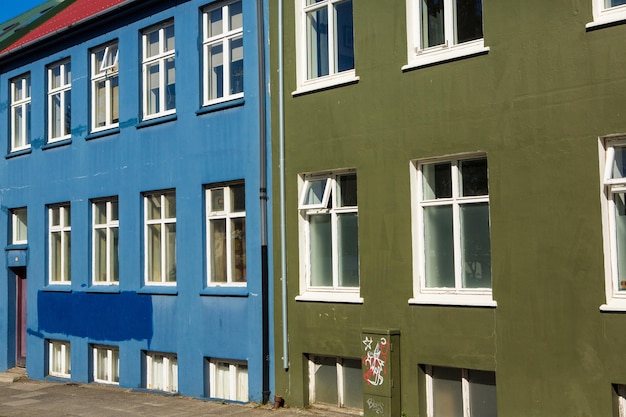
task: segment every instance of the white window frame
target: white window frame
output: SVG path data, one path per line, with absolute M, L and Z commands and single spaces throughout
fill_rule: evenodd
M 344 2 L 346 0 L 322 0 L 311 5 L 307 5 L 307 0 L 295 0 L 296 20 L 296 52 L 297 74 L 297 90 L 291 94 L 295 95 L 344 84 L 357 82 L 360 78 L 356 75 L 355 68 L 339 72 L 334 71 L 335 56 L 334 51 L 335 38 L 334 9 L 336 4 Z M 307 62 L 308 51 L 307 40 L 307 12 L 326 7 L 328 9 L 329 65 L 329 74 L 324 76 L 308 79 L 307 70 L 308 69 Z M 354 53 L 354 67 L 356 67 L 356 53 Z M 357 1 L 352 0 L 353 8 Z
M 115 277 L 112 265 L 115 262 L 119 262 L 119 237 L 118 240 L 118 246 L 112 248 L 112 243 L 114 240 L 114 232 L 117 230 L 119 234 L 119 219 L 113 218 L 113 204 L 118 205 L 118 216 L 119 218 L 119 206 L 118 198 L 102 199 L 92 201 L 92 285 L 119 285 L 119 276 Z M 97 280 L 97 259 L 98 255 L 96 242 L 98 230 L 103 230 L 106 234 L 106 246 L 105 253 L 106 275 L 104 280 Z M 105 204 L 106 219 L 104 223 L 97 224 L 97 204 Z
M 98 383 L 115 385 L 119 385 L 119 348 L 110 346 L 96 345 L 92 346 L 93 368 L 93 381 Z M 98 371 L 102 366 L 106 367 L 106 379 L 102 379 L 98 378 Z M 106 354 L 106 358 L 105 363 L 100 363 L 98 352 L 102 352 Z
M 57 340 L 48 340 L 48 375 L 63 378 L 71 378 L 71 355 L 70 342 Z M 60 364 L 56 364 L 56 358 L 55 351 L 60 350 Z M 54 370 L 56 369 L 60 369 L 60 371 Z
M 67 253 L 67 249 L 71 251 L 71 245 L 67 244 L 68 238 L 71 244 L 71 208 L 69 203 L 53 205 L 48 207 L 48 220 L 49 224 L 48 245 L 49 262 L 48 268 L 49 284 L 71 284 L 71 272 L 70 267 L 71 263 L 71 253 Z M 54 234 L 60 234 L 61 239 L 60 244 L 60 255 L 61 259 L 53 260 L 53 251 L 52 242 Z M 53 268 L 54 262 L 59 262 L 61 275 L 60 279 L 53 279 Z M 53 211 L 59 209 L 59 225 L 53 225 Z M 65 224 L 65 217 L 69 218 L 69 224 Z M 66 217 L 65 211 L 69 211 Z M 70 264 L 66 264 L 66 258 Z
M 30 72 L 13 79 L 10 84 L 11 95 L 10 114 L 10 134 L 11 152 L 27 149 L 31 148 L 31 135 L 30 131 L 31 121 L 31 83 Z M 22 112 L 22 117 L 19 129 L 16 129 L 15 121 L 18 112 Z M 18 84 L 23 95 L 20 99 L 17 96 Z M 18 137 L 18 131 L 22 133 Z
M 432 370 L 433 366 L 429 365 L 425 365 L 425 374 L 426 382 L 425 386 L 426 390 L 426 395 L 427 417 L 436 417 L 434 414 L 434 399 Z M 471 416 L 470 411 L 470 394 L 469 369 L 461 369 L 462 377 L 461 376 L 463 403 L 463 410 L 464 414 L 463 417 L 481 417 L 479 416 Z
M 315 379 L 316 371 L 316 366 L 315 359 L 319 358 L 330 359 L 335 359 L 335 364 L 337 379 L 337 391 L 338 404 L 334 405 L 340 408 L 344 408 L 353 409 L 353 408 L 345 406 L 345 402 L 344 400 L 346 388 L 346 382 L 344 378 L 343 365 L 343 361 L 347 358 L 309 355 L 308 364 L 309 388 L 309 404 L 314 405 L 318 405 L 316 398 L 316 383 Z M 322 406 L 327 405 L 324 403 L 318 403 Z
M 144 281 L 146 285 L 167 286 L 176 286 L 176 280 L 168 282 L 167 277 L 169 273 L 167 269 L 167 240 L 165 237 L 165 231 L 168 225 L 176 225 L 176 217 L 170 218 L 166 216 L 166 195 L 171 194 L 174 196 L 174 201 L 176 201 L 176 194 L 175 190 L 167 190 L 162 192 L 148 193 L 144 194 Z M 149 239 L 150 235 L 149 228 L 150 225 L 160 225 L 161 233 L 160 246 L 161 260 L 161 266 L 160 271 L 161 281 L 150 280 L 150 271 Z M 149 202 L 147 201 L 152 197 L 159 197 L 161 203 L 160 212 L 160 219 L 148 219 Z M 175 273 L 176 265 L 175 261 L 173 267 Z M 177 243 L 175 242 L 174 247 L 175 252 Z
M 239 3 L 242 8 L 242 23 L 243 21 L 243 4 L 242 0 L 236 0 L 205 8 L 203 15 L 203 64 L 204 66 L 203 79 L 204 86 L 203 91 L 203 105 L 205 106 L 219 103 L 244 97 L 244 91 L 231 94 L 230 77 L 231 52 L 230 45 L 232 41 L 239 39 L 243 39 L 243 26 L 236 28 L 230 28 L 228 16 L 230 8 L 233 4 Z M 210 98 L 210 87 L 211 83 L 210 74 L 210 51 L 212 46 L 222 45 L 223 63 L 223 93 L 222 97 Z M 209 36 L 210 12 L 217 9 L 222 9 L 222 33 L 214 36 Z
M 206 225 L 207 241 L 207 262 L 208 286 L 215 286 L 225 285 L 234 286 L 247 286 L 247 268 L 245 270 L 244 276 L 246 277 L 244 281 L 238 282 L 234 280 L 235 256 L 233 245 L 232 237 L 235 233 L 233 223 L 233 219 L 244 219 L 244 231 L 245 225 L 246 214 L 245 210 L 237 212 L 233 210 L 234 204 L 231 187 L 235 185 L 245 185 L 242 183 L 232 183 L 227 185 L 212 187 L 206 189 L 206 199 L 207 221 Z M 211 223 L 216 220 L 223 220 L 226 222 L 226 258 L 227 278 L 227 282 L 221 282 L 215 281 L 211 275 L 213 264 L 214 255 L 211 251 L 212 246 Z M 213 208 L 212 203 L 211 192 L 223 189 L 224 201 L 222 210 Z M 244 234 L 244 242 L 246 242 L 246 237 Z
M 16 208 L 11 210 L 11 243 L 14 245 L 27 244 L 28 242 L 27 231 L 28 227 L 27 218 L 27 207 L 22 207 L 20 208 Z M 21 229 L 23 229 L 26 235 L 23 239 L 19 238 Z M 23 227 L 20 227 L 20 224 L 23 224 Z
M 119 113 L 117 122 L 113 118 L 114 82 L 118 82 L 117 97 L 118 114 L 119 112 L 119 73 L 118 54 L 119 56 L 118 42 L 115 41 L 92 50 L 91 55 L 91 131 L 96 132 L 114 128 L 119 126 Z M 97 98 L 98 84 L 103 83 L 105 96 L 104 107 L 105 122 L 103 126 L 97 126 L 97 116 L 99 112 L 99 104 Z M 97 56 L 102 53 L 104 55 L 100 67 L 97 63 Z
M 592 0 L 593 16 L 593 21 L 586 24 L 586 28 L 591 28 L 625 20 L 626 20 L 626 4 L 612 7 L 607 7 L 605 4 L 605 0 Z
M 412 214 L 414 297 L 409 300 L 409 304 L 430 304 L 496 307 L 497 304 L 492 295 L 492 288 L 462 288 L 461 240 L 460 229 L 460 206 L 466 204 L 489 203 L 489 195 L 466 197 L 460 196 L 458 164 L 466 160 L 487 159 L 487 155 L 483 153 L 474 153 L 447 157 L 426 159 L 412 162 L 410 166 L 411 172 Z M 433 206 L 453 206 L 453 225 L 455 288 L 426 288 L 426 270 L 423 208 Z M 422 167 L 428 165 L 441 162 L 446 163 L 451 163 L 452 177 L 452 198 L 423 200 L 423 180 Z
M 145 352 L 146 364 L 146 388 L 149 389 L 168 392 L 178 392 L 178 369 L 177 356 L 174 354 L 154 352 Z M 159 381 L 156 380 L 157 376 L 153 374 L 153 366 L 162 366 L 161 372 L 160 372 L 163 378 Z M 160 364 L 155 364 L 156 359 L 160 361 Z
M 249 380 L 248 375 L 249 369 L 246 361 L 241 361 L 218 359 L 213 358 L 209 360 L 210 373 L 209 390 L 211 398 L 217 398 L 232 401 L 245 402 L 249 402 Z M 217 384 L 219 379 L 217 373 L 217 364 L 226 365 L 229 367 L 228 378 L 229 387 L 228 388 L 229 397 L 227 398 L 221 397 Z M 239 386 L 239 376 L 243 369 L 245 367 L 246 381 L 246 387 Z
M 167 68 L 166 64 L 169 59 L 174 60 L 174 77 L 176 71 L 175 54 L 176 54 L 174 34 L 174 48 L 170 50 L 165 50 L 166 46 L 166 29 L 170 27 L 174 27 L 174 21 L 170 20 L 154 26 L 153 26 L 142 31 L 142 108 L 143 120 L 146 120 L 176 113 L 176 105 L 171 109 L 166 109 L 167 93 L 167 85 L 166 74 Z M 150 92 L 149 89 L 149 78 L 148 68 L 155 64 L 159 65 L 159 87 L 158 108 L 162 110 L 152 113 L 148 113 Z M 153 56 L 147 57 L 148 47 L 148 35 L 158 30 L 159 38 L 159 53 Z M 174 87 L 176 82 L 174 79 Z
M 48 131 L 48 142 L 51 143 L 71 138 L 71 94 L 70 97 L 69 109 L 67 108 L 66 97 L 66 92 L 71 92 L 71 61 L 67 59 L 51 65 L 47 66 L 48 82 L 48 99 L 47 103 L 48 107 L 47 111 Z M 61 126 L 59 126 L 60 132 L 60 136 L 54 136 L 54 130 L 55 122 L 53 116 L 53 98 L 58 95 L 60 98 L 60 114 Z M 53 88 L 53 73 L 57 67 L 60 71 L 60 85 Z M 69 119 L 70 123 L 68 132 L 64 132 L 65 122 Z
M 359 287 L 338 286 L 339 264 L 339 258 L 337 244 L 337 215 L 345 213 L 358 213 L 358 201 L 356 206 L 337 207 L 339 189 L 336 178 L 346 175 L 357 174 L 355 169 L 347 169 L 321 173 L 305 174 L 299 176 L 299 200 L 298 204 L 299 214 L 300 291 L 300 295 L 295 298 L 299 301 L 339 302 L 350 303 L 363 303 L 363 298 L 360 297 L 360 258 L 359 262 Z M 310 253 L 310 233 L 308 216 L 316 214 L 330 214 L 331 218 L 332 263 L 333 285 L 329 287 L 315 286 L 310 285 L 311 276 Z M 321 181 L 327 180 L 322 201 L 318 204 L 305 204 L 305 200 L 309 182 Z M 330 204 L 331 208 L 326 208 Z
M 446 40 L 445 44 L 422 49 L 421 46 L 421 14 L 422 0 L 406 0 L 407 8 L 406 18 L 407 18 L 407 42 L 408 64 L 402 67 L 403 70 L 430 65 L 439 62 L 451 60 L 467 56 L 485 53 L 489 51 L 489 47 L 485 46 L 483 38 L 461 43 L 455 43 L 454 37 L 455 35 L 454 0 L 444 0 L 445 26 L 444 32 Z

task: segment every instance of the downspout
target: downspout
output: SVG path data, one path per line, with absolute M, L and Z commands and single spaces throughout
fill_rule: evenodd
M 282 299 L 282 328 L 283 350 L 283 368 L 288 371 L 289 367 L 288 335 L 287 294 L 287 273 L 286 250 L 286 231 L 285 198 L 285 161 L 284 106 L 284 73 L 283 50 L 283 0 L 278 0 L 278 83 L 279 95 L 278 99 L 279 103 L 279 149 L 280 183 L 280 238 L 281 244 L 280 248 L 281 260 L 281 277 Z
M 260 173 L 259 177 L 260 207 L 261 268 L 262 336 L 262 355 L 263 359 L 262 372 L 262 403 L 266 404 L 270 397 L 270 346 L 269 295 L 268 252 L 268 233 L 267 226 L 268 222 L 267 209 L 268 196 L 267 191 L 267 131 L 268 125 L 267 121 L 266 88 L 267 79 L 265 54 L 268 48 L 266 46 L 268 42 L 265 33 L 264 19 L 265 15 L 264 0 L 257 0 L 257 36 L 258 52 L 259 116 L 259 161 Z

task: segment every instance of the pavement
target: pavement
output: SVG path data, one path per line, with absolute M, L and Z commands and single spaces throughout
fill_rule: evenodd
M 95 384 L 82 384 L 31 380 L 23 378 L 15 378 L 14 382 L 0 382 L 0 417 L 19 417 L 23 416 L 34 417 L 80 416 L 91 417 L 135 416 L 157 417 L 164 416 L 190 417 L 195 416 L 279 417 L 308 417 L 312 416 L 337 417 L 348 417 L 350 415 L 331 410 L 309 408 L 283 407 L 274 410 L 272 405 L 223 403 L 218 401 L 207 401 L 176 395 L 170 395 Z

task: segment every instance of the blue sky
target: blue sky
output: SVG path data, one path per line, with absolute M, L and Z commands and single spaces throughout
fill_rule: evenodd
M 0 7 L 0 23 L 4 22 L 40 4 L 45 2 L 45 0 L 10 0 L 6 1 L 3 1 Z

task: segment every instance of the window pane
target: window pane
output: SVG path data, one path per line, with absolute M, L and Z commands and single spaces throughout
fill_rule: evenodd
M 612 169 L 612 173 L 611 178 L 622 178 L 626 177 L 626 148 L 622 147 L 614 147 L 614 159 Z
M 111 263 L 110 268 L 112 276 L 109 278 L 114 282 L 119 282 L 119 237 L 118 228 L 114 227 L 111 231 L 111 236 L 109 252 L 110 250 L 110 261 Z
M 166 262 L 165 269 L 166 267 L 165 273 L 167 274 L 166 279 L 167 282 L 176 282 L 176 224 L 166 224 L 166 235 L 165 256 Z
M 234 282 L 246 282 L 246 251 L 245 224 L 245 218 L 237 218 L 232 220 L 232 240 L 233 272 L 233 276 L 232 278 Z
M 470 160 L 460 161 L 460 187 L 463 197 L 473 196 L 488 195 L 488 184 L 487 159 L 478 159 L 476 160 Z
M 243 91 L 243 37 L 235 38 L 230 41 L 230 55 L 231 59 L 230 66 L 230 94 L 235 94 Z
M 223 32 L 222 12 L 222 8 L 220 7 L 209 12 L 208 34 L 209 38 L 214 36 L 219 35 Z
M 227 250 L 226 233 L 226 219 L 217 219 L 210 222 L 210 229 L 211 261 L 211 278 L 212 282 L 218 282 L 222 283 L 227 281 L 226 250 Z
M 423 184 L 423 200 L 429 200 L 443 198 L 452 198 L 451 163 L 447 162 L 445 163 L 430 164 L 422 166 Z
M 308 184 L 305 190 L 305 197 L 303 203 L 305 205 L 317 205 L 322 203 L 325 191 L 327 184 L 327 180 L 325 177 L 324 179 L 308 181 L 307 184 Z
M 456 43 L 461 43 L 483 38 L 482 19 L 482 0 L 456 0 L 456 6 L 455 10 L 456 14 Z
M 112 221 L 115 221 L 119 219 L 118 209 L 119 205 L 118 201 L 116 200 L 112 200 L 110 203 L 110 217 Z
M 22 142 L 22 145 L 27 145 L 31 143 L 31 104 L 30 102 L 26 104 L 25 119 L 24 124 L 25 122 L 25 132 L 21 133 L 20 136 L 19 136 Z
M 61 95 L 62 94 L 58 93 L 51 96 L 51 125 L 51 137 L 56 138 L 61 136 L 61 124 L 62 120 L 61 99 Z
M 626 4 L 626 0 L 605 0 L 605 7 L 613 7 Z
M 248 369 L 246 365 L 239 364 L 237 367 L 237 379 L 236 383 L 237 391 L 236 397 L 235 399 L 239 401 L 246 402 L 249 400 L 248 395 Z
M 470 370 L 468 374 L 470 394 L 470 413 L 472 416 L 489 417 L 497 417 L 495 372 L 478 371 Z
M 106 249 L 107 251 L 106 236 L 107 236 L 106 229 L 96 229 L 94 239 L 94 278 L 96 282 L 107 282 L 107 258 Z
M 614 194 L 615 212 L 615 221 L 616 233 L 615 237 L 616 243 L 618 278 L 618 284 L 619 291 L 626 291 L 626 193 Z
M 50 209 L 50 221 L 52 226 L 56 226 L 60 225 L 60 207 L 53 207 L 51 208 Z
M 24 136 L 23 127 L 23 120 L 24 116 L 23 111 L 23 106 L 18 106 L 20 107 L 15 108 L 13 114 L 13 147 L 19 147 L 23 145 L 23 134 Z
M 219 188 L 211 190 L 210 195 L 211 193 L 211 211 L 224 211 L 224 189 L 222 188 Z
M 230 30 L 238 29 L 242 27 L 242 2 L 238 1 L 229 5 L 230 25 Z
M 94 203 L 94 223 L 97 225 L 101 225 L 107 223 L 107 218 L 106 211 L 107 203 L 104 201 L 100 201 L 102 202 L 98 202 Z
M 105 380 L 105 381 L 109 379 L 108 370 L 108 353 L 106 349 L 96 349 L 97 366 L 96 375 L 97 379 L 101 380 Z
M 13 211 L 13 215 L 14 229 L 15 236 L 13 238 L 13 242 L 23 242 L 27 241 L 27 209 L 17 209 Z
M 155 220 L 161 218 L 161 200 L 160 195 L 150 195 L 146 197 L 147 205 L 147 214 L 149 220 Z
M 361 367 L 361 362 L 358 360 L 344 359 L 342 364 L 344 387 L 343 407 L 348 407 L 361 409 L 363 406 L 363 389 L 362 387 L 363 375 Z
M 148 240 L 147 238 L 148 245 L 147 254 L 148 258 L 147 263 L 148 271 L 148 281 L 153 282 L 161 282 L 161 229 L 160 225 L 149 225 L 148 230 Z
M 332 358 L 315 358 L 315 372 L 314 376 L 315 396 L 316 403 L 322 403 L 334 405 L 338 405 L 338 391 L 337 380 L 336 359 Z
M 148 81 L 147 90 L 148 88 L 147 106 L 148 108 L 146 110 L 147 114 L 152 114 L 160 112 L 160 105 L 159 98 L 160 94 L 159 73 L 159 63 L 147 66 L 147 77 Z
M 336 72 L 346 71 L 354 68 L 354 49 L 353 44 L 354 40 L 353 33 L 353 19 L 352 0 L 336 4 L 335 9 L 335 26 L 336 30 L 335 49 L 336 58 L 335 67 Z
M 424 218 L 425 274 L 426 287 L 431 288 L 443 287 L 454 288 L 455 286 L 452 212 L 452 206 L 435 206 L 424 208 Z
M 461 235 L 461 253 L 463 269 L 463 288 L 491 288 L 490 234 L 489 223 L 489 207 L 487 203 L 462 205 L 460 209 Z
M 330 215 L 323 214 L 319 215 L 310 215 L 309 220 L 310 244 L 310 266 L 311 286 L 332 286 L 332 249 L 331 226 Z
M 63 135 L 69 135 L 71 132 L 71 92 L 72 91 L 68 90 L 63 93 L 64 95 L 63 129 Z
M 50 263 L 50 281 L 62 281 L 61 270 L 61 232 L 55 232 L 51 233 L 50 240 Z
M 170 58 L 165 61 L 165 83 L 166 87 L 165 94 L 166 92 L 165 103 L 165 109 L 168 110 L 174 109 L 176 106 L 175 78 L 175 58 Z
M 230 187 L 232 194 L 231 193 L 232 203 L 232 212 L 245 212 L 245 188 L 244 184 L 237 184 Z
M 70 282 L 71 260 L 70 256 L 71 252 L 71 237 L 70 233 L 65 232 L 63 233 L 64 239 L 64 245 L 63 264 L 64 262 L 63 279 L 66 281 Z
M 175 46 L 174 45 L 175 42 L 174 25 L 170 25 L 164 28 L 165 45 L 164 46 L 164 51 L 170 51 L 174 50 Z
M 176 218 L 176 200 L 175 193 L 173 192 L 169 192 L 164 194 L 165 208 L 165 218 L 169 219 L 173 219 Z
M 113 349 L 112 352 L 112 362 L 113 360 L 112 369 L 112 382 L 120 383 L 119 382 L 119 350 L 117 349 Z
M 160 31 L 156 30 L 151 32 L 146 35 L 147 48 L 146 55 L 147 57 L 151 57 L 159 54 L 159 32 Z
M 353 206 L 357 206 L 357 184 L 356 175 L 343 175 L 338 177 L 339 192 L 338 207 Z
M 70 208 L 69 206 L 65 206 L 60 208 L 60 212 L 62 216 L 61 218 L 64 226 L 69 226 L 71 223 Z
M 421 47 L 426 48 L 443 44 L 445 43 L 444 24 L 444 0 L 422 0 L 421 14 L 422 34 L 422 42 Z
M 64 64 L 63 65 L 65 71 L 64 73 L 63 84 L 66 85 L 71 84 L 71 64 L 72 63 L 68 62 Z
M 107 125 L 106 112 L 106 81 L 100 81 L 95 84 L 95 103 L 96 107 L 95 112 L 95 126 L 100 127 Z
M 212 99 L 223 97 L 224 93 L 223 88 L 224 79 L 223 81 L 223 47 L 221 43 L 220 44 L 214 45 L 210 48 L 209 61 L 210 74 L 209 75 L 210 80 L 209 83 L 210 89 L 209 94 L 209 98 Z
M 329 74 L 329 64 L 328 60 L 329 56 L 328 21 L 328 13 L 327 8 L 323 8 L 307 13 L 307 50 L 308 54 L 307 61 L 307 79 L 321 77 Z
M 433 407 L 435 416 L 451 416 L 460 417 L 464 415 L 463 410 L 463 400 L 461 376 L 462 370 L 458 369 L 441 367 L 432 367 Z
M 339 286 L 344 287 L 359 287 L 359 268 L 358 245 L 358 213 L 347 213 L 345 214 L 338 214 L 337 218 L 339 267 Z
M 50 69 L 51 78 L 50 81 L 51 85 L 51 89 L 53 89 L 57 88 L 61 86 L 61 67 L 62 66 L 58 65 Z
M 216 382 L 215 380 L 215 393 L 216 398 L 230 399 L 230 389 L 229 372 L 230 368 L 229 364 L 219 362 L 215 364 Z
M 110 86 L 111 90 L 110 97 L 111 119 L 111 123 L 119 123 L 119 77 L 115 76 L 110 79 Z

